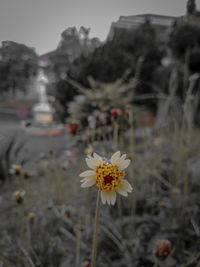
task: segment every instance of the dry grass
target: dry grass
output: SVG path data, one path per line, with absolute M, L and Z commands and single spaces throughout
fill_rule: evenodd
M 110 135 L 104 135 L 103 130 L 107 125 L 97 129 L 98 134 L 94 132 L 90 139 L 93 150 L 97 152 L 102 156 L 108 157 L 118 148 L 133 160 L 128 171 L 127 178 L 134 188 L 133 193 L 126 198 L 118 196 L 118 204 L 112 207 L 102 205 L 100 217 L 100 225 L 98 241 L 97 266 L 113 267 L 174 266 L 199 266 L 199 243 L 200 239 L 199 220 L 200 216 L 199 209 L 199 182 L 200 140 L 199 129 L 193 124 L 194 116 L 191 96 L 187 95 L 185 101 L 179 110 L 173 89 L 165 100 L 165 105 L 162 106 L 162 120 L 155 124 L 143 126 L 136 118 L 133 108 L 133 118 L 126 122 L 125 126 L 118 121 L 114 121 L 115 129 Z M 23 167 L 30 173 L 36 173 L 27 179 L 14 176 L 1 187 L 0 207 L 1 217 L 0 262 L 5 266 L 46 266 L 50 267 L 79 266 L 84 266 L 84 261 L 91 261 L 91 247 L 94 219 L 95 204 L 97 191 L 95 187 L 88 190 L 81 189 L 78 174 L 86 168 L 84 152 L 85 148 L 77 143 L 77 154 L 63 158 L 57 157 L 51 152 L 46 159 L 36 163 L 32 161 Z M 171 255 L 164 261 L 157 261 L 153 252 L 158 239 L 170 239 L 173 249 Z M 22 204 L 17 204 L 12 197 L 13 192 L 17 190 L 24 190 L 26 193 Z M 35 218 L 32 223 L 28 218 L 29 212 L 34 212 Z

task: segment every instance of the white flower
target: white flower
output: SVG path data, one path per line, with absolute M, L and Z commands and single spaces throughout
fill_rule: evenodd
M 94 152 L 93 156 L 88 155 L 86 159 L 86 163 L 91 170 L 84 171 L 78 176 L 82 177 L 81 183 L 81 187 L 85 188 L 93 186 L 94 184 L 100 189 L 101 193 L 101 199 L 103 204 L 107 203 L 113 205 L 115 204 L 116 200 L 116 192 L 124 196 L 126 196 L 132 191 L 132 187 L 128 181 L 124 179 L 125 173 L 123 170 L 127 168 L 130 163 L 130 159 L 126 159 L 126 154 L 120 156 L 120 150 L 112 155 L 111 160 L 105 160 L 95 153 Z
M 19 175 L 21 171 L 22 167 L 21 165 L 13 164 L 11 167 L 11 169 L 9 171 L 10 174 L 15 175 L 13 174 L 18 175 Z

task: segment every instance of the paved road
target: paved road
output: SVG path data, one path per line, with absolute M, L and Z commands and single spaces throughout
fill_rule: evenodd
M 21 121 L 13 118 L 5 117 L 0 116 L 0 157 L 7 148 L 9 143 L 11 143 L 10 148 L 9 158 L 12 163 L 24 163 L 31 160 L 39 160 L 42 155 L 48 155 L 49 149 L 53 149 L 56 155 L 60 155 L 64 151 L 73 147 L 75 142 L 72 142 L 71 138 L 68 134 L 63 134 L 55 136 L 47 137 L 49 136 L 34 136 L 26 134 L 21 125 Z

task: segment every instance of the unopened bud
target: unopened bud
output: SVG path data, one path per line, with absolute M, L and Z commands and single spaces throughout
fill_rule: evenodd
M 165 260 L 170 254 L 171 250 L 171 242 L 168 240 L 159 240 L 157 243 L 155 250 L 155 252 L 154 252 L 156 257 L 161 260 Z

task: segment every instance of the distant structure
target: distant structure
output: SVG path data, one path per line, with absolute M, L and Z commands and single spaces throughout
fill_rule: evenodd
M 86 28 L 82 26 L 81 26 L 79 30 L 76 29 L 76 27 L 70 27 L 65 30 L 61 33 L 61 39 L 56 49 L 54 50 L 41 55 L 38 58 L 39 61 L 41 66 L 46 67 L 50 64 L 51 60 L 51 58 L 55 56 L 60 57 L 60 59 L 71 64 L 76 58 L 80 56 L 81 53 L 84 53 L 85 56 L 101 45 L 101 41 L 97 38 L 89 38 L 90 28 Z M 66 61 L 66 56 L 68 61 L 70 62 Z
M 187 5 L 187 14 L 195 14 L 196 12 L 196 5 L 195 0 L 188 0 Z
M 200 11 L 196 9 L 196 5 L 195 0 L 188 0 L 187 5 L 187 16 L 186 14 L 185 19 L 187 23 L 195 25 L 200 26 Z
M 111 25 L 110 30 L 107 37 L 107 40 L 112 40 L 114 33 L 116 29 L 135 29 L 142 24 L 143 24 L 148 21 L 149 21 L 154 28 L 157 34 L 158 39 L 162 42 L 166 42 L 168 39 L 171 28 L 175 23 L 180 22 L 180 23 L 185 22 L 192 24 L 194 24 L 200 26 L 200 11 L 196 10 L 196 5 L 195 0 L 188 0 L 186 8 L 186 14 L 178 17 L 161 15 L 153 14 L 144 14 L 138 15 L 124 16 L 120 16 L 117 22 L 113 22 Z
M 44 68 L 48 66 L 50 57 L 51 57 L 52 54 L 53 56 L 54 51 L 55 50 L 48 52 L 44 54 L 38 56 L 38 62 L 40 63 L 38 63 L 41 67 L 45 67 Z
M 107 40 L 112 40 L 115 30 L 116 29 L 135 29 L 142 24 L 143 24 L 147 21 L 148 21 L 152 24 L 151 25 L 155 27 L 156 32 L 158 36 L 161 41 L 166 41 L 167 36 L 169 32 L 169 30 L 176 20 L 177 18 L 172 16 L 168 16 L 152 14 L 143 14 L 139 15 L 125 16 L 120 16 L 119 20 L 116 22 L 111 23 L 111 27 L 108 35 Z
M 39 102 L 33 107 L 34 121 L 37 123 L 51 123 L 53 120 L 53 116 L 54 110 L 49 103 L 48 100 L 46 93 L 46 85 L 48 84 L 48 80 L 44 73 L 42 67 L 39 71 L 39 73 L 37 79 L 37 90 L 39 98 Z

